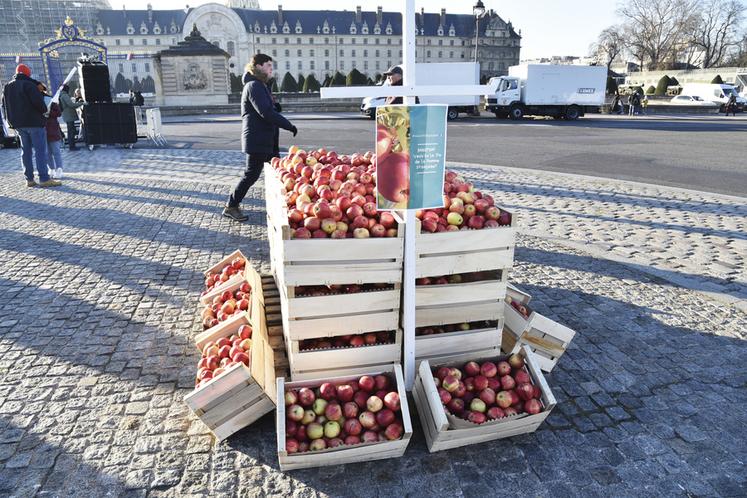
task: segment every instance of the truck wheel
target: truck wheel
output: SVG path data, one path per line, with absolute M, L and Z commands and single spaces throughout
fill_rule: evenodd
M 449 108 L 447 112 L 447 119 L 450 120 L 454 120 L 458 118 L 459 112 L 455 109 L 453 109 Z
M 515 120 L 519 120 L 523 118 L 524 114 L 524 110 L 522 106 L 520 105 L 515 105 L 510 108 L 509 115 L 510 119 Z
M 580 116 L 581 113 L 579 108 L 576 106 L 571 106 L 566 109 L 565 116 L 566 120 L 577 120 Z

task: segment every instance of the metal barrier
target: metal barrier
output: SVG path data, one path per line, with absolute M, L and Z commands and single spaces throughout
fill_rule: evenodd
M 162 127 L 161 112 L 159 108 L 153 108 L 145 109 L 139 106 L 135 106 L 136 121 L 138 132 L 138 137 L 142 137 L 147 138 L 153 142 L 156 146 L 163 147 L 169 144 L 162 134 Z

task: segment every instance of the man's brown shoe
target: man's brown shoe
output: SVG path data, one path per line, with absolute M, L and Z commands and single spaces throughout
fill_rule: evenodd
M 27 180 L 26 185 L 27 183 L 27 187 L 34 187 L 38 185 L 35 180 Z
M 62 186 L 62 182 L 55 180 L 51 179 L 44 182 L 39 182 L 39 186 L 44 188 L 49 187 L 55 187 Z

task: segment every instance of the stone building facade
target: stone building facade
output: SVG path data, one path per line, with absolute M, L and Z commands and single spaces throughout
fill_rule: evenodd
M 351 11 L 284 11 L 280 5 L 276 10 L 260 10 L 254 7 L 257 0 L 233 0 L 233 7 L 212 3 L 181 10 L 110 10 L 100 10 L 89 34 L 105 44 L 111 53 L 126 53 L 135 55 L 131 59 L 112 62 L 110 72 L 114 79 L 118 73 L 131 80 L 137 75 L 142 80 L 154 72 L 152 57 L 159 51 L 182 40 L 195 24 L 204 38 L 229 53 L 229 69 L 235 75 L 241 75 L 245 65 L 255 53 L 267 53 L 275 59 L 276 73 L 280 80 L 287 71 L 294 76 L 314 74 L 319 81 L 336 72 L 347 73 L 354 68 L 373 78 L 402 60 L 402 20 L 399 12 L 363 11 L 359 7 Z M 442 8 L 439 13 L 428 13 L 422 10 L 417 15 L 417 62 L 468 62 L 475 59 L 475 18 L 471 15 L 449 14 Z M 521 35 L 491 9 L 479 24 L 477 55 L 483 76 L 506 74 L 509 66 L 519 63 Z

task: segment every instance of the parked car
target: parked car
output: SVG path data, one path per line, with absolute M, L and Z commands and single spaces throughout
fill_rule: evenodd
M 674 97 L 670 100 L 670 104 L 675 105 L 701 106 L 706 107 L 716 107 L 718 104 L 705 100 L 698 96 L 688 95 L 679 95 Z

